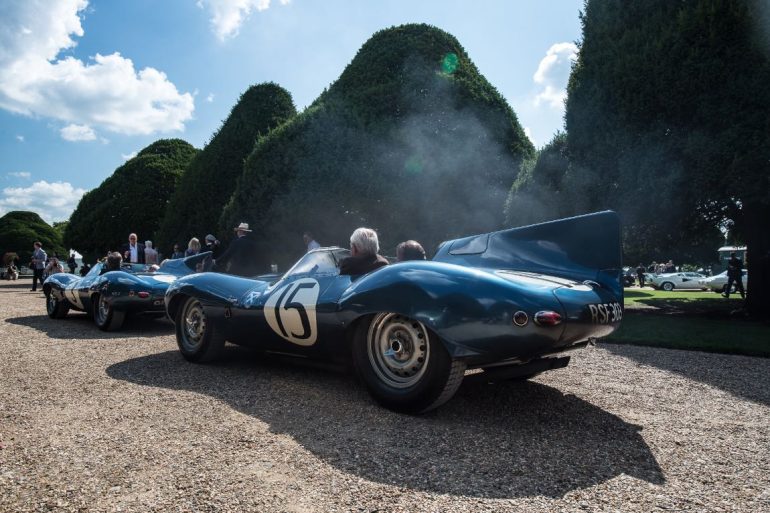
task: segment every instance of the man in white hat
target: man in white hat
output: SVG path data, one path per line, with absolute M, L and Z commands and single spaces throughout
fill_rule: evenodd
M 251 232 L 249 228 L 249 224 L 243 222 L 234 228 L 237 238 L 233 240 L 225 252 L 215 260 L 214 269 L 216 271 L 242 276 L 252 276 L 258 273 L 257 264 L 257 252 L 256 245 L 253 239 L 248 236 Z

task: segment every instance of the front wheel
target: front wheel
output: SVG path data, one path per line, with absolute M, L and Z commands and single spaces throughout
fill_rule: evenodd
M 125 317 L 125 312 L 115 310 L 113 306 L 109 303 L 103 295 L 94 296 L 93 305 L 93 318 L 98 328 L 104 331 L 117 331 L 122 327 Z
M 670 282 L 664 282 L 661 286 L 662 289 L 666 291 L 672 291 L 674 288 L 674 284 Z
M 208 318 L 204 308 L 198 299 L 190 297 L 185 302 L 182 308 L 178 309 L 175 321 L 177 344 L 184 358 L 191 362 L 202 363 L 213 361 L 218 357 L 225 343 L 225 339 L 216 329 L 214 325 Z
M 49 292 L 47 299 L 47 304 L 46 304 L 48 316 L 53 319 L 60 319 L 64 318 L 67 314 L 69 310 L 69 306 L 65 302 L 55 298 L 53 293 Z
M 422 413 L 438 407 L 452 397 L 463 380 L 466 364 L 459 360 L 453 360 L 436 335 L 429 331 L 422 323 L 397 313 L 380 313 L 371 318 L 370 322 L 361 322 L 357 329 L 353 347 L 353 359 L 357 373 L 373 397 L 382 405 L 395 411 L 406 413 Z

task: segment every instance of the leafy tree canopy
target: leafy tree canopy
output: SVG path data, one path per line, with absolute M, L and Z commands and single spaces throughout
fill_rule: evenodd
M 35 241 L 41 242 L 43 248 L 50 257 L 56 254 L 60 256 L 69 255 L 63 244 L 61 236 L 53 227 L 49 225 L 36 213 L 25 211 L 11 211 L 0 218 L 0 255 L 10 251 L 18 254 L 21 263 L 25 265 L 30 261 L 33 250 L 33 245 Z
M 751 280 L 748 308 L 755 313 L 770 314 L 770 233 L 765 227 L 770 214 L 770 90 L 767 86 L 770 75 L 770 10 L 762 0 L 700 0 L 627 2 L 620 0 L 587 0 L 583 18 L 583 42 L 569 82 L 566 118 L 567 139 L 572 171 L 584 185 L 576 194 L 575 210 L 616 208 L 628 226 L 647 230 L 673 245 L 693 245 L 718 224 L 730 225 L 746 237 Z
M 180 181 L 169 203 L 167 211 L 157 236 L 160 246 L 170 248 L 175 243 L 184 243 L 194 236 L 202 239 L 208 233 L 215 232 L 222 207 L 228 201 L 243 170 L 243 162 L 252 150 L 258 137 L 295 115 L 296 111 L 290 93 L 274 83 L 263 83 L 249 88 L 240 98 L 227 119 L 208 144 L 194 159 Z
M 283 264 L 294 260 L 303 249 L 301 232 L 311 230 L 321 244 L 347 246 L 349 235 L 356 226 L 370 226 L 379 230 L 383 252 L 392 255 L 396 244 L 405 239 L 419 239 L 429 250 L 442 240 L 500 228 L 506 194 L 522 160 L 535 152 L 512 110 L 494 87 L 480 74 L 456 38 L 429 25 L 406 25 L 377 32 L 366 42 L 336 82 L 304 112 L 260 139 L 244 167 L 244 173 L 221 219 L 221 228 L 230 228 L 243 221 L 256 226 L 256 237 L 265 243 L 265 258 Z
M 65 229 L 64 239 L 67 245 L 79 251 L 89 261 L 104 256 L 107 251 L 115 251 L 127 242 L 128 233 L 136 232 L 140 241 L 152 240 L 166 209 L 167 203 L 184 171 L 198 151 L 185 141 L 178 139 L 169 139 L 154 142 L 120 167 L 98 187 L 86 193 L 81 199 Z

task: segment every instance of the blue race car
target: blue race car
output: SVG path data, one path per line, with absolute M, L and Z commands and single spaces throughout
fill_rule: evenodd
M 357 278 L 339 274 L 339 263 L 350 251 L 340 248 L 321 248 L 304 255 L 285 275 L 250 279 L 207 272 L 183 277 L 170 284 L 165 299 L 167 314 L 175 321 L 177 342 L 183 356 L 191 362 L 206 362 L 217 358 L 226 341 L 270 352 L 341 363 L 350 362 L 375 399 L 384 406 L 400 412 L 417 413 L 433 409 L 452 397 L 469 369 L 495 379 L 524 378 L 567 365 L 569 357 L 562 354 L 610 334 L 618 327 L 623 315 L 623 297 L 619 219 L 613 211 L 598 213 L 443 242 L 432 261 L 409 261 L 389 265 Z
M 121 329 L 126 313 L 138 313 L 163 317 L 165 313 L 163 298 L 169 284 L 181 276 L 195 272 L 198 264 L 203 264 L 212 253 L 208 252 L 182 259 L 166 260 L 158 271 L 152 271 L 150 267 L 144 264 L 123 263 L 120 270 L 106 271 L 105 264 L 99 262 L 83 277 L 65 273 L 54 273 L 46 279 L 43 285 L 43 291 L 46 297 L 47 312 L 50 318 L 60 319 L 65 317 L 70 309 L 91 313 L 97 326 L 104 331 L 115 331 Z

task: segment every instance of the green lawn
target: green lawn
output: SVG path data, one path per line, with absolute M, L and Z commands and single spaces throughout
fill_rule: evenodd
M 625 313 L 620 329 L 605 340 L 609 342 L 672 348 L 697 350 L 770 357 L 770 324 L 746 320 L 735 312 L 743 306 L 740 296 L 732 296 L 729 300 L 714 292 L 696 291 L 657 291 L 649 289 L 625 289 Z

